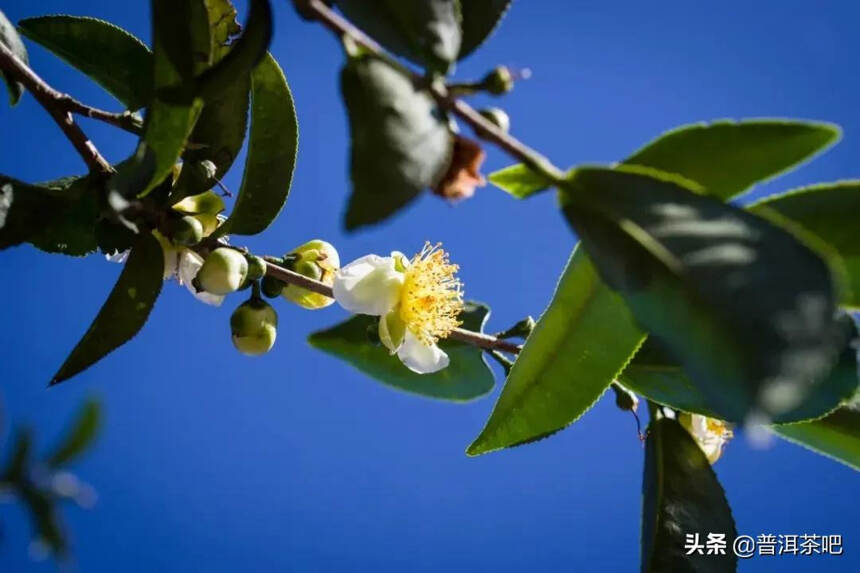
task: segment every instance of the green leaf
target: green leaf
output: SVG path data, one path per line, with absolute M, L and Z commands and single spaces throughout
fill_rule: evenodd
M 641 569 L 642 573 L 678 571 L 705 573 L 735 572 L 738 560 L 731 549 L 737 533 L 731 511 L 722 488 L 707 459 L 695 441 L 677 421 L 663 418 L 651 423 L 647 434 L 643 483 L 642 556 Z M 685 544 L 687 534 L 699 534 L 699 543 L 705 544 L 712 533 L 725 535 L 726 549 L 725 555 L 686 555 Z
M 837 252 L 844 264 L 848 283 L 842 304 L 860 310 L 860 242 L 857 231 L 858 204 L 860 206 L 860 181 L 845 181 L 835 183 L 816 185 L 765 198 L 749 207 L 750 212 L 765 215 L 770 212 L 774 211 L 798 224 L 824 241 Z
M 713 196 L 726 200 L 746 190 L 754 184 L 776 176 L 789 170 L 835 143 L 839 139 L 840 131 L 834 124 L 789 120 L 745 120 L 740 122 L 728 121 L 693 124 L 677 128 L 662 135 L 622 162 L 628 165 L 638 165 L 680 175 L 701 185 Z
M 543 176 L 533 171 L 524 164 L 516 164 L 492 173 L 488 177 L 489 181 L 506 192 L 519 199 L 523 199 L 531 195 L 549 188 L 553 184 Z
M 434 186 L 444 174 L 450 162 L 453 140 L 443 113 L 429 94 L 416 88 L 411 81 L 382 61 L 371 56 L 350 58 L 341 75 L 341 88 L 349 117 L 351 136 L 351 175 L 353 187 L 345 219 L 345 226 L 349 230 L 382 221 L 410 203 L 424 189 Z
M 730 422 L 743 422 L 750 416 L 772 419 L 795 408 L 824 380 L 844 345 L 844 331 L 834 319 L 836 304 L 835 288 L 827 263 L 794 236 L 763 219 L 687 188 L 674 177 L 630 165 L 613 169 L 579 168 L 568 180 L 560 194 L 564 214 L 580 235 L 604 281 L 621 293 L 639 323 L 664 343 L 714 408 L 720 410 Z
M 65 534 L 62 527 L 57 510 L 55 500 L 48 491 L 40 489 L 30 482 L 22 483 L 19 492 L 22 500 L 29 510 L 33 524 L 34 536 L 54 555 L 63 557 L 66 553 L 68 548 Z
M 100 246 L 107 252 L 107 242 L 115 243 L 125 237 L 119 237 L 113 224 L 102 218 L 99 203 L 100 181 L 93 177 L 73 177 L 36 185 L 31 185 L 0 175 L 0 249 L 28 242 L 46 252 L 77 256 L 82 256 L 92 253 Z
M 20 60 L 25 64 L 29 63 L 27 51 L 13 24 L 7 18 L 4 13 L 0 10 L 0 43 L 9 50 Z M 18 102 L 25 88 L 20 82 L 16 81 L 9 72 L 2 70 L 0 74 L 3 78 L 8 90 L 10 106 L 15 106 Z
M 698 388 L 675 362 L 671 360 L 653 339 L 649 339 L 642 347 L 620 377 L 621 382 L 627 387 L 655 402 L 683 411 L 697 413 L 720 419 L 727 418 L 727 413 L 712 405 Z M 860 381 L 858 374 L 857 345 L 860 341 L 857 328 L 850 316 L 842 314 L 840 321 L 848 341 L 841 353 L 838 361 L 828 375 L 798 407 L 775 418 L 775 423 L 789 423 L 821 417 L 834 409 L 857 392 Z
M 439 345 L 449 356 L 451 362 L 447 368 L 432 374 L 417 374 L 409 370 L 381 344 L 375 346 L 368 337 L 368 330 L 377 327 L 378 317 L 357 315 L 329 329 L 311 334 L 308 342 L 314 347 L 347 362 L 365 374 L 395 388 L 427 397 L 459 402 L 475 399 L 490 392 L 494 384 L 493 376 L 484 359 L 481 350 L 473 346 L 452 340 L 441 341 Z M 490 313 L 489 308 L 479 303 L 468 303 L 461 317 L 464 328 L 481 331 Z
M 361 0 L 337 0 L 336 3 L 342 12 L 360 28 L 390 51 L 424 66 L 431 71 L 446 73 L 459 55 L 461 44 L 460 16 L 458 0 L 378 0 L 372 3 Z
M 145 323 L 163 285 L 164 258 L 161 247 L 157 240 L 149 233 L 143 233 L 138 236 L 124 269 L 106 301 L 88 330 L 52 379 L 51 385 L 59 383 L 81 372 L 135 336 Z
M 99 403 L 91 400 L 85 403 L 81 408 L 75 420 L 65 435 L 49 455 L 46 460 L 49 465 L 56 468 L 66 464 L 83 454 L 90 446 L 97 435 L 101 422 L 101 411 Z
M 618 295 L 604 287 L 584 250 L 577 247 L 563 273 L 553 299 L 533 330 L 511 370 L 503 390 L 484 429 L 467 450 L 468 455 L 477 455 L 503 448 L 530 442 L 557 431 L 575 421 L 593 405 L 621 370 L 644 338 L 644 334 L 637 328 L 627 308 Z
M 251 77 L 251 126 L 244 174 L 238 197 L 230 217 L 219 229 L 219 234 L 254 235 L 266 229 L 281 211 L 289 193 L 296 159 L 298 140 L 298 126 L 292 96 L 284 74 L 273 57 L 269 54 L 254 70 Z
M 216 167 L 214 178 L 221 179 L 231 167 L 242 146 L 246 135 L 251 80 L 250 69 L 225 81 L 216 93 L 212 93 L 206 100 L 183 155 L 186 166 L 200 161 L 211 161 Z M 211 0 L 206 3 L 209 24 L 211 63 L 218 64 L 230 50 L 230 41 L 241 29 L 236 19 L 236 11 L 228 0 Z M 185 196 L 196 195 L 209 189 L 211 181 L 201 181 L 191 169 L 182 169 L 171 196 L 172 200 L 179 201 Z
M 458 59 L 462 59 L 470 54 L 482 44 L 483 44 L 498 26 L 511 4 L 512 0 L 459 0 L 462 19 L 462 39 Z
M 152 75 L 153 57 L 147 46 L 127 31 L 108 22 L 94 18 L 63 15 L 51 15 L 25 19 L 19 22 L 19 29 L 23 35 L 44 47 L 95 81 L 129 109 L 135 110 L 147 104 L 152 96 Z
M 771 430 L 783 438 L 843 463 L 856 470 L 860 470 L 860 407 L 856 402 L 843 406 L 826 416 L 816 420 L 791 424 L 773 426 Z

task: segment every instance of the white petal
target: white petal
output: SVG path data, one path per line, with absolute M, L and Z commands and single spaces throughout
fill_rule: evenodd
M 403 278 L 403 274 L 395 270 L 394 261 L 391 257 L 380 257 L 376 255 L 367 255 L 345 266 L 337 271 L 332 285 L 334 297 L 341 306 L 352 313 L 380 316 L 386 314 L 399 302 Z
M 414 372 L 421 374 L 426 374 L 436 372 L 443 369 L 449 365 L 449 359 L 446 353 L 440 349 L 436 344 L 428 346 L 424 344 L 407 329 L 403 343 L 397 352 L 397 355 L 407 368 Z
M 180 285 L 185 285 L 194 297 L 200 301 L 213 306 L 220 306 L 224 300 L 224 296 L 215 295 L 204 291 L 198 292 L 192 283 L 203 263 L 203 258 L 195 252 L 189 249 L 183 249 L 179 252 L 178 259 L 178 277 Z
M 127 260 L 130 253 L 130 249 L 112 254 L 106 254 L 105 256 L 107 261 L 117 263 L 123 263 Z
M 380 340 L 393 356 L 402 345 L 406 330 L 406 326 L 399 316 L 399 309 L 396 309 L 379 318 L 378 332 Z

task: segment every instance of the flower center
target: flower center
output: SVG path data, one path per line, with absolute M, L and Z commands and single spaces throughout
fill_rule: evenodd
M 431 245 L 427 241 L 421 251 L 412 258 L 411 263 L 406 270 L 401 298 L 400 317 L 412 333 L 425 345 L 435 344 L 439 339 L 444 338 L 460 324 L 458 317 L 463 308 L 462 285 L 455 275 L 460 267 L 450 263 L 448 254 L 440 248 L 441 244 Z
M 723 421 L 711 418 L 706 418 L 706 428 L 708 433 L 721 439 L 726 440 L 733 438 L 733 433 Z

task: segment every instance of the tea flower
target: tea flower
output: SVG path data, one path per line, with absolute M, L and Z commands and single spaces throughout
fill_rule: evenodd
M 423 249 L 410 260 L 398 251 L 386 257 L 371 254 L 356 260 L 340 269 L 335 276 L 333 286 L 334 297 L 341 306 L 352 313 L 379 316 L 379 336 L 383 344 L 411 370 L 420 374 L 436 372 L 448 366 L 450 358 L 436 344 L 447 336 L 460 324 L 458 317 L 463 308 L 462 285 L 456 277 L 458 266 L 450 263 L 448 254 L 437 245 L 426 243 Z
M 172 243 L 157 231 L 153 231 L 153 235 L 157 238 L 162 248 L 164 256 L 164 280 L 176 278 L 180 285 L 184 285 L 195 298 L 204 303 L 215 306 L 219 306 L 223 303 L 224 297 L 203 291 L 198 292 L 192 282 L 205 261 L 199 254 L 192 250 Z
M 728 424 L 720 420 L 696 414 L 682 414 L 679 418 L 679 422 L 685 427 L 698 444 L 711 464 L 715 463 L 721 455 L 725 444 L 733 437 L 733 433 Z

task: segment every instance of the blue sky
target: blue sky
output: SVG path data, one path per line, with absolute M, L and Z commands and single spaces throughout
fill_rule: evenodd
M 315 313 L 279 304 L 281 322 L 276 349 L 258 360 L 241 357 L 231 347 L 228 320 L 237 298 L 218 310 L 198 303 L 174 283 L 166 287 L 145 329 L 133 342 L 75 379 L 48 391 L 47 382 L 99 309 L 121 268 L 95 256 L 83 260 L 46 255 L 26 246 L 1 253 L 0 390 L 10 417 L 36 425 L 44 445 L 58 433 L 86 395 L 102 398 L 108 420 L 95 450 L 74 467 L 101 495 L 94 510 L 66 510 L 79 571 L 508 571 L 635 570 L 638 566 L 642 456 L 633 421 L 606 398 L 573 427 L 535 444 L 470 460 L 462 452 L 481 428 L 497 394 L 462 406 L 430 401 L 390 390 L 307 346 L 306 335 L 346 317 L 336 306 Z M 518 0 L 492 41 L 458 68 L 458 79 L 477 78 L 497 63 L 531 68 L 534 75 L 500 103 L 512 115 L 512 132 L 562 165 L 617 161 L 664 130 L 692 121 L 748 117 L 798 117 L 833 121 L 845 129 L 842 143 L 806 167 L 754 190 L 756 196 L 800 185 L 860 176 L 860 81 L 855 1 L 681 2 Z M 315 237 L 332 241 L 346 261 L 370 252 L 419 249 L 424 240 L 442 241 L 460 266 L 467 295 L 493 306 L 490 330 L 542 311 L 575 240 L 548 194 L 520 203 L 489 187 L 455 209 L 429 196 L 383 226 L 351 236 L 341 232 L 340 220 L 348 190 L 346 121 L 337 86 L 341 49 L 326 31 L 297 19 L 286 1 L 278 1 L 273 52 L 284 68 L 296 99 L 301 131 L 299 161 L 290 199 L 282 216 L 264 235 L 245 241 L 257 251 L 278 254 Z M 738 439 L 715 467 L 728 494 L 740 533 L 833 533 L 845 536 L 845 556 L 756 558 L 742 563 L 740 571 L 844 571 L 860 569 L 858 476 L 846 467 L 779 440 L 761 451 Z M 82 172 L 83 165 L 47 115 L 27 95 L 16 109 L 0 106 L 0 172 L 33 182 Z M 147 3 L 86 0 L 4 0 L 2 9 L 11 20 L 62 11 L 106 18 L 148 39 Z M 51 571 L 54 565 L 28 561 L 29 526 L 20 507 L 3 505 L 0 571 Z M 48 82 L 88 103 L 118 110 L 111 97 L 32 43 L 31 64 Z M 112 161 L 129 155 L 134 139 L 86 120 L 86 131 Z M 504 156 L 489 149 L 488 171 L 510 163 Z M 241 174 L 234 168 L 225 181 L 238 189 Z

